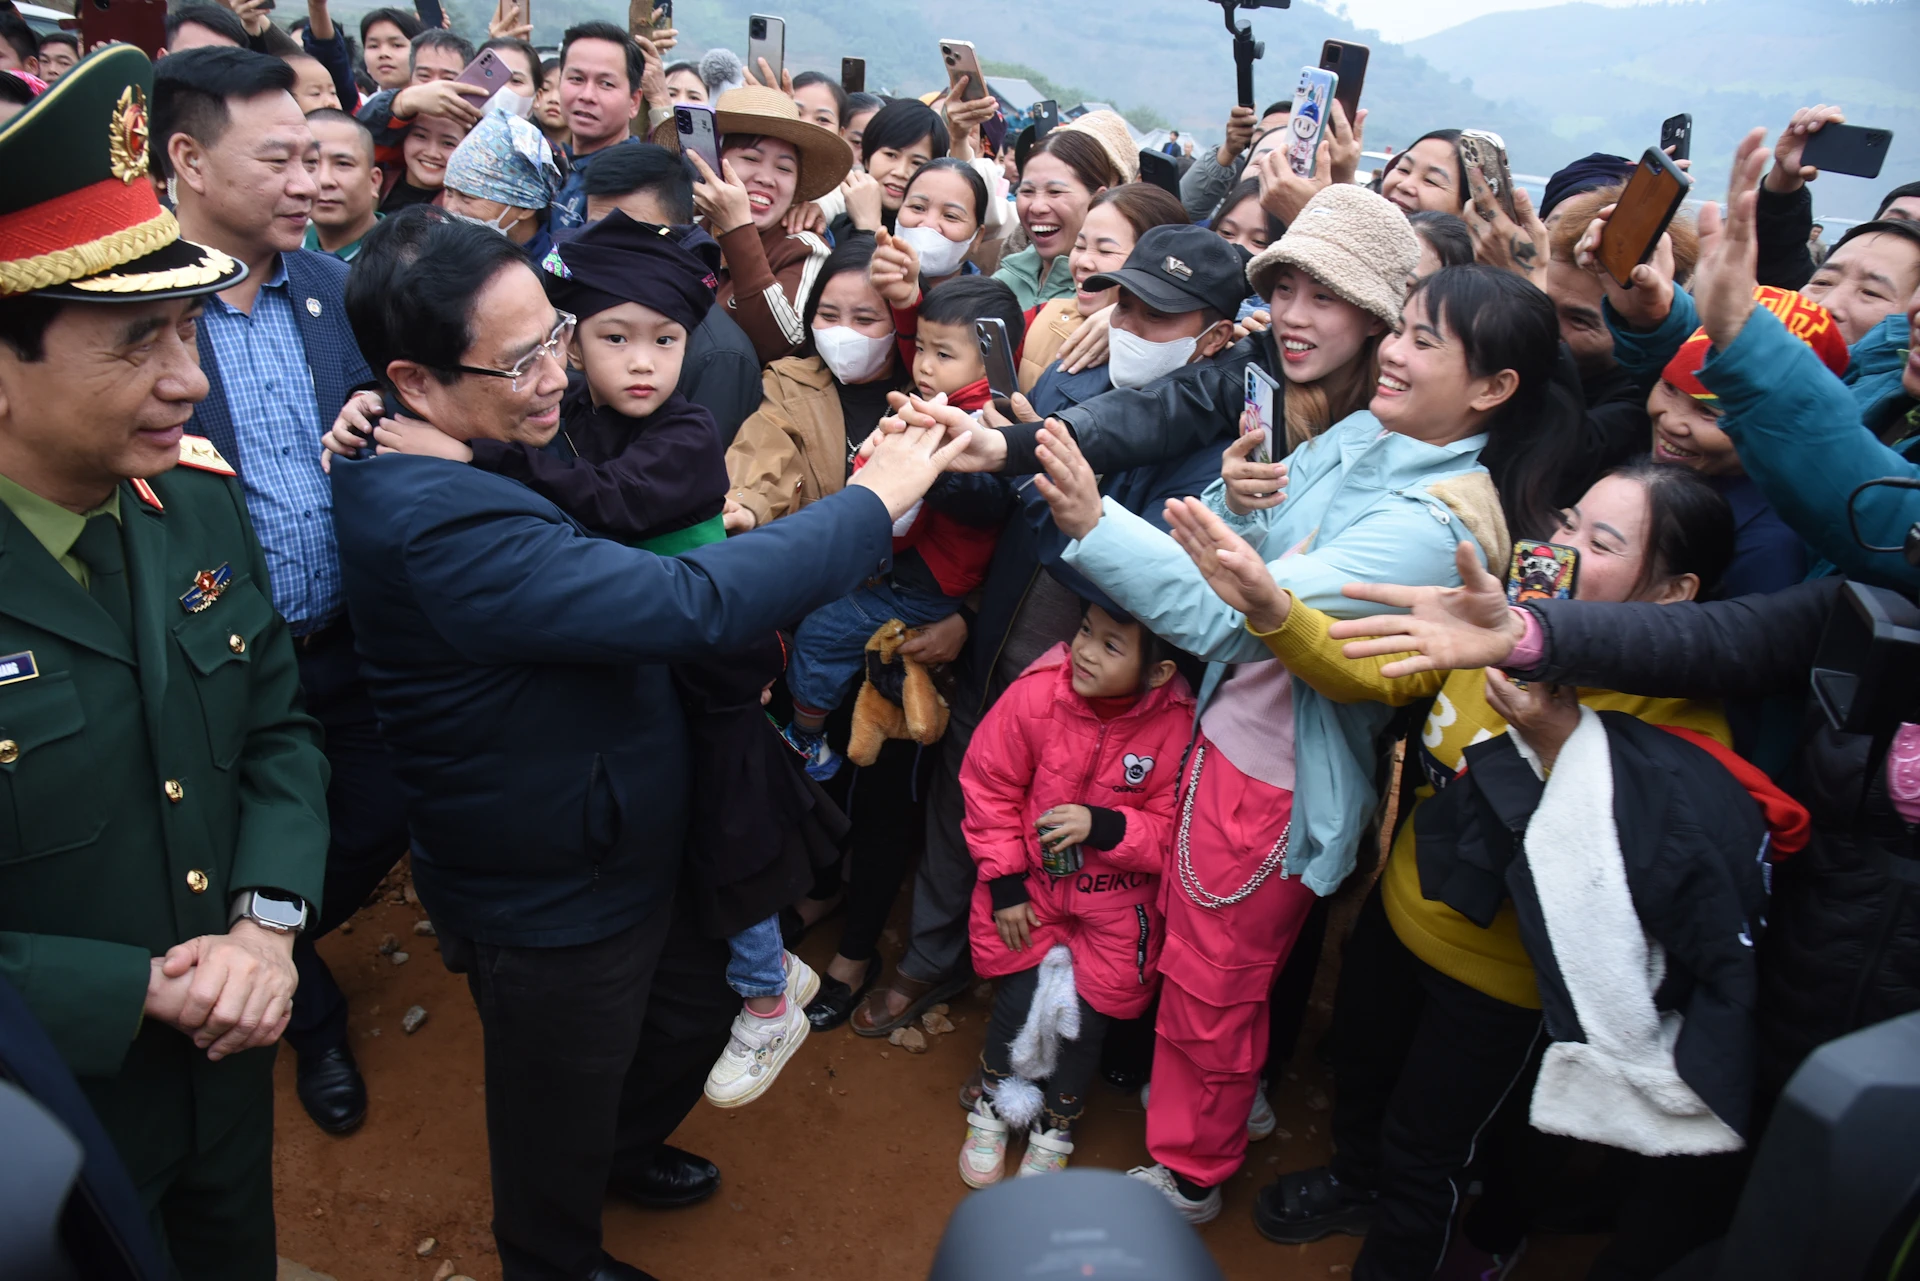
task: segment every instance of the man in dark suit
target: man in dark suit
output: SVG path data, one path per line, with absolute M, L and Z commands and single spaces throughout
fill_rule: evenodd
M 371 232 L 354 270 L 381 287 L 348 293 L 355 333 L 405 420 L 375 429 L 375 440 L 403 451 L 336 462 L 331 469 L 346 591 L 373 698 L 407 798 L 417 885 L 451 968 L 466 974 L 482 1021 L 495 1234 L 505 1281 L 637 1281 L 647 1275 L 601 1252 L 600 1219 L 607 1191 L 623 1192 L 697 1100 L 738 1005 L 725 983 L 726 944 L 699 936 L 677 895 L 689 806 L 687 731 L 666 664 L 732 650 L 887 570 L 891 524 L 917 501 L 955 447 L 936 452 L 937 433 L 888 438 L 846 490 L 760 531 L 667 559 L 595 536 L 521 483 L 466 465 L 472 439 L 569 449 L 557 438 L 572 317 L 556 312 L 520 251 L 494 232 L 411 208 Z
M 286 1023 L 296 978 L 291 949 L 320 900 L 326 849 L 325 766 L 314 721 L 299 710 L 299 678 L 286 624 L 269 604 L 266 566 L 235 473 L 208 442 L 181 430 L 209 388 L 194 349 L 204 294 L 237 284 L 247 268 L 222 252 L 181 239 L 147 179 L 147 58 L 131 45 L 113 45 L 86 58 L 0 136 L 0 422 L 0 815 L 0 969 L 45 1030 L 116 1146 L 176 1275 L 225 1281 L 270 1281 L 276 1268 L 272 1195 L 273 1047 Z
M 405 849 L 404 809 L 359 671 L 342 596 L 330 492 L 319 462 L 319 441 L 353 388 L 372 379 L 346 321 L 342 295 L 347 266 L 333 257 L 300 249 L 317 185 L 309 167 L 318 147 L 290 92 L 294 73 L 283 61 L 241 49 L 209 47 L 174 54 L 156 68 L 153 150 L 173 194 L 183 232 L 247 264 L 247 279 L 209 299 L 201 321 L 199 353 L 211 390 L 195 412 L 191 430 L 208 438 L 240 474 L 252 523 L 267 555 L 274 605 L 292 630 L 308 710 L 322 722 L 332 779 L 328 800 L 332 826 L 325 915 L 300 941 L 294 956 L 302 979 L 286 1038 L 299 1055 L 298 1095 L 312 1119 L 330 1133 L 348 1133 L 364 1120 L 367 1095 L 347 1044 L 347 1002 L 312 942 L 355 912 Z

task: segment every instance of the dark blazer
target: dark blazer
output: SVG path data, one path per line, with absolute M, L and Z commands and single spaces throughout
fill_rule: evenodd
M 283 252 L 290 297 L 312 375 L 322 434 L 330 427 L 351 391 L 374 380 L 348 323 L 342 293 L 350 265 L 327 254 L 304 250 Z M 211 342 L 200 343 L 200 363 L 210 382 L 209 395 L 197 406 L 187 429 L 189 433 L 208 437 L 226 460 L 244 472 L 247 459 L 239 444 L 216 355 Z
M 419 456 L 389 455 L 334 463 L 332 481 L 348 606 L 373 701 L 407 799 L 417 887 L 428 910 L 449 929 L 482 942 L 512 946 L 567 946 L 599 940 L 641 921 L 674 888 L 681 866 L 689 803 L 688 733 L 666 664 L 743 647 L 890 568 L 890 518 L 873 493 L 856 487 L 751 533 L 668 559 L 596 537 L 524 485 L 463 464 Z

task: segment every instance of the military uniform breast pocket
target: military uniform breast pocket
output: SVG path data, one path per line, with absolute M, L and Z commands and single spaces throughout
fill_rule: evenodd
M 220 769 L 230 768 L 245 746 L 249 717 L 252 669 L 256 648 L 274 618 L 270 602 L 248 578 L 231 582 L 212 605 L 177 622 L 173 634 L 193 670 L 193 684 L 201 706 L 213 763 Z
M 100 808 L 87 804 L 75 784 L 90 772 L 85 713 L 71 674 L 60 672 L 0 688 L 0 805 L 8 812 L 0 813 L 0 864 L 38 858 L 85 845 L 99 838 L 107 817 Z

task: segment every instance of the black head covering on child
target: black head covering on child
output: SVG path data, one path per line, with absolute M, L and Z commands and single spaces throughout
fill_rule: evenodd
M 672 228 L 639 222 L 617 210 L 552 248 L 540 266 L 551 302 L 581 319 L 630 301 L 661 313 L 691 331 L 699 325 L 714 301 L 717 278 L 707 262 L 681 246 Z

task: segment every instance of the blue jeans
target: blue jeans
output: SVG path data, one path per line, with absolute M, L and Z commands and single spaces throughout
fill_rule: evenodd
M 787 987 L 783 961 L 784 949 L 779 917 L 775 915 L 731 937 L 728 941 L 730 956 L 726 977 L 728 985 L 743 998 L 779 996 Z
M 795 632 L 794 651 L 787 674 L 788 687 L 796 706 L 823 714 L 836 708 L 854 687 L 864 670 L 864 647 L 879 627 L 896 618 L 911 628 L 943 620 L 955 612 L 961 602 L 933 590 L 897 585 L 891 579 L 865 586 L 812 612 Z

